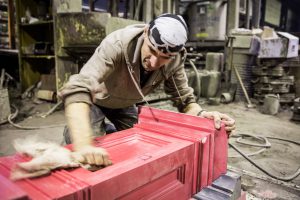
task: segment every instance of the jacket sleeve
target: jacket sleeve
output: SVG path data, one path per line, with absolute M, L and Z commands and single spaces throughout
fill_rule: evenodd
M 194 96 L 193 92 L 194 92 L 193 88 L 189 87 L 188 85 L 188 81 L 187 76 L 184 69 L 184 63 L 185 57 L 183 57 L 178 67 L 174 68 L 175 69 L 171 75 L 165 82 L 165 91 L 167 94 L 172 96 L 172 100 L 180 112 L 184 112 L 185 107 L 189 104 L 192 103 L 196 102 L 195 96 Z
M 75 74 L 71 76 L 69 80 L 61 89 L 58 94 L 60 98 L 64 101 L 65 105 L 75 102 L 84 102 L 90 104 L 92 103 L 95 94 L 100 91 L 100 84 L 107 79 L 107 78 L 113 71 L 117 62 L 118 54 L 122 53 L 121 52 L 121 48 L 119 42 L 117 41 L 113 43 L 108 39 L 104 39 L 100 45 L 97 48 L 94 53 L 85 65 L 84 65 L 79 74 Z

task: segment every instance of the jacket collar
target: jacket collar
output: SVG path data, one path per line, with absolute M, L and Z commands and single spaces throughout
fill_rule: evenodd
M 132 63 L 135 65 L 139 65 L 141 62 L 141 50 L 144 40 L 144 38 L 143 33 L 138 39 L 136 45 L 136 49 L 135 47 Z
M 123 34 L 125 35 L 121 37 L 127 37 L 127 39 L 122 40 L 123 46 L 123 50 L 126 62 L 128 66 L 132 68 L 134 64 L 133 61 L 134 56 L 136 52 L 139 53 L 141 53 L 136 50 L 138 49 L 136 45 L 137 45 L 137 42 L 142 35 L 143 32 L 145 27 L 145 24 L 140 24 L 136 25 L 132 25 L 125 28 Z M 139 50 L 141 48 L 140 46 Z

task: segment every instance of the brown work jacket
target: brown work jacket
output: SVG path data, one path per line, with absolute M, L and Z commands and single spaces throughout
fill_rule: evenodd
M 188 81 L 184 69 L 184 63 L 186 56 L 186 51 L 185 49 L 176 56 L 169 64 L 164 66 L 158 70 L 154 71 L 143 87 L 140 86 L 141 50 L 143 42 L 143 36 L 144 24 L 138 25 L 132 25 L 122 29 L 113 32 L 106 37 L 97 48 L 94 53 L 78 74 L 72 75 L 69 80 L 62 88 L 58 95 L 65 101 L 65 105 L 74 102 L 85 102 L 89 104 L 93 103 L 108 108 L 124 108 L 144 100 L 139 91 L 145 96 L 151 92 L 163 81 L 165 81 L 165 92 L 171 96 L 181 111 L 187 103 L 195 102 L 192 88 L 188 86 Z

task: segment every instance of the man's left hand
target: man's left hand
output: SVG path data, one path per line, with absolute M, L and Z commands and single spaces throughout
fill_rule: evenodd
M 225 129 L 229 135 L 231 134 L 234 129 L 235 131 L 235 120 L 228 116 L 228 115 L 215 111 L 210 111 L 212 112 L 207 111 L 203 111 L 200 116 L 204 117 L 205 118 L 212 119 L 214 120 L 215 128 L 220 130 L 221 124 L 222 121 L 225 125 Z

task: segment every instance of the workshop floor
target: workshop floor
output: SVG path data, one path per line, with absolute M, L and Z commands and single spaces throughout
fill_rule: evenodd
M 40 116 L 49 110 L 55 104 L 43 103 L 38 105 L 29 100 L 25 100 L 17 103 L 20 113 L 14 122 L 23 126 L 35 126 L 39 127 L 46 126 L 55 125 L 55 127 L 31 130 L 24 130 L 16 128 L 8 124 L 0 126 L 0 156 L 4 156 L 14 154 L 12 143 L 16 138 L 23 138 L 32 135 L 36 135 L 44 140 L 52 141 L 57 143 L 61 143 L 63 139 L 62 134 L 65 121 L 63 110 L 57 111 L 45 118 Z M 236 120 L 237 128 L 236 133 L 278 137 L 295 141 L 300 142 L 300 124 L 290 121 L 292 113 L 289 109 L 283 110 L 275 116 L 265 115 L 260 113 L 258 108 L 247 109 L 242 102 L 224 105 L 222 104 L 218 106 L 202 105 L 206 110 L 216 110 L 230 115 Z M 248 192 L 248 199 L 300 199 L 300 176 L 289 182 L 278 181 L 269 177 L 256 168 L 242 157 L 231 157 L 238 155 L 231 147 L 229 150 L 228 169 L 236 172 L 242 174 L 242 188 Z M 269 140 L 271 147 L 259 154 L 251 157 L 252 159 L 269 172 L 277 176 L 287 176 L 295 173 L 300 166 L 300 146 L 295 144 L 277 140 Z M 246 153 L 258 151 L 260 149 L 256 147 L 236 144 L 236 138 L 232 137 L 229 141 L 239 146 Z M 152 106 L 171 110 L 174 110 L 169 101 L 152 104 Z

